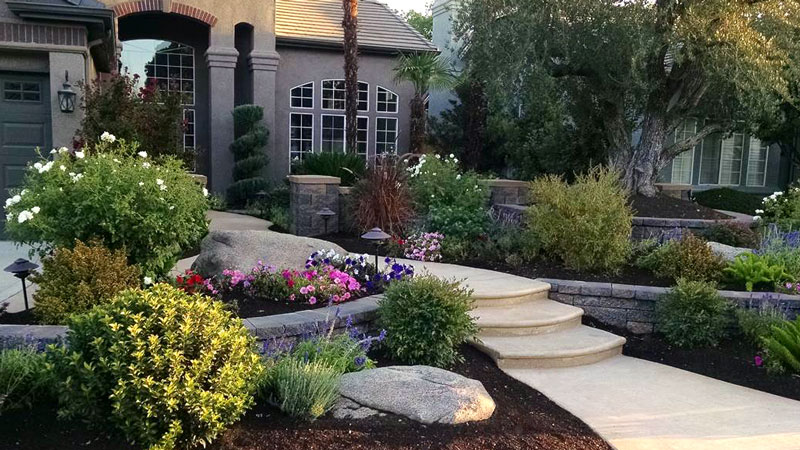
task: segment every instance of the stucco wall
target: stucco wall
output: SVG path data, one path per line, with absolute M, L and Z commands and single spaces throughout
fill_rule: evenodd
M 277 50 L 281 58 L 277 73 L 276 92 L 276 124 L 274 129 L 270 130 L 273 148 L 270 158 L 270 174 L 274 181 L 280 181 L 290 171 L 289 140 L 289 112 L 313 113 L 315 117 L 314 128 L 314 150 L 319 151 L 321 144 L 321 114 L 344 115 L 344 111 L 321 110 L 321 81 L 325 79 L 344 79 L 342 51 L 303 49 L 279 46 Z M 359 57 L 359 81 L 369 83 L 369 112 L 359 112 L 359 116 L 369 117 L 369 154 L 374 156 L 376 120 L 379 117 L 397 117 L 399 130 L 398 153 L 404 153 L 409 147 L 409 102 L 413 94 L 413 88 L 409 83 L 395 84 L 393 69 L 396 63 L 395 56 L 362 53 Z M 290 109 L 290 90 L 294 87 L 310 81 L 314 81 L 314 109 Z M 398 114 L 376 112 L 376 98 L 377 86 L 383 86 L 399 95 Z

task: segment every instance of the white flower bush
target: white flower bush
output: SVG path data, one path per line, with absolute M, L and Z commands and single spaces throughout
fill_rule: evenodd
M 766 224 L 776 224 L 782 229 L 786 231 L 796 230 L 800 229 L 800 188 L 793 186 L 787 192 L 779 191 L 763 198 L 763 204 L 762 208 L 755 211 L 754 221 Z
M 154 168 L 143 167 L 135 145 L 115 138 L 110 134 L 95 147 L 85 152 L 75 152 L 74 157 L 64 154 L 53 155 L 60 170 L 51 170 L 55 162 L 44 158 L 30 166 L 25 175 L 23 189 L 12 194 L 5 202 L 5 213 L 8 218 L 6 230 L 9 237 L 20 243 L 32 245 L 45 253 L 56 247 L 71 247 L 77 239 L 87 242 L 95 237 L 112 250 L 125 248 L 130 262 L 141 266 L 143 274 L 154 278 L 166 275 L 183 249 L 196 244 L 207 232 L 206 212 L 208 205 L 205 189 L 194 181 L 183 169 L 179 161 L 167 158 L 161 164 L 151 163 Z

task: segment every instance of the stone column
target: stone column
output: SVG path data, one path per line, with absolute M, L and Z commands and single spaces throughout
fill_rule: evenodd
M 492 179 L 488 180 L 480 180 L 481 184 L 487 187 L 490 191 L 490 205 L 526 205 L 530 203 L 529 194 L 529 182 L 515 180 L 497 179 Z
M 288 177 L 290 184 L 290 204 L 291 230 L 292 234 L 311 237 L 324 235 L 326 230 L 325 220 L 317 213 L 324 208 L 328 208 L 337 214 L 327 220 L 327 233 L 338 233 L 340 212 L 339 201 L 339 189 L 340 179 L 336 177 L 311 175 L 292 175 Z
M 208 151 L 209 174 L 211 190 L 216 193 L 223 194 L 232 181 L 233 156 L 229 149 L 234 137 L 232 113 L 234 106 L 234 98 L 235 70 L 238 54 L 234 47 L 212 46 L 206 51 L 206 58 L 209 70 L 209 119 L 210 147 Z
M 256 49 L 251 52 L 248 58 L 248 66 L 252 74 L 253 84 L 253 103 L 264 108 L 264 124 L 270 132 L 270 137 L 267 144 L 266 151 L 270 161 L 268 166 L 269 176 L 272 182 L 278 182 L 289 171 L 285 171 L 280 157 L 284 157 L 288 162 L 288 148 L 281 152 L 275 140 L 276 132 L 276 119 L 275 115 L 276 105 L 276 75 L 280 57 L 276 51 L 260 51 Z

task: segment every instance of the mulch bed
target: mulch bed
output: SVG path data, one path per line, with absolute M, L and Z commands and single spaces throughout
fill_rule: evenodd
M 453 426 L 421 424 L 394 416 L 361 420 L 337 420 L 326 416 L 313 423 L 295 422 L 270 406 L 258 405 L 209 448 L 217 450 L 313 450 L 362 449 L 366 450 L 403 449 L 436 449 L 469 450 L 502 449 L 514 450 L 533 449 L 571 450 L 612 449 L 609 445 L 582 422 L 536 391 L 502 373 L 490 359 L 473 348 L 464 346 L 462 350 L 467 361 L 456 366 L 453 371 L 482 382 L 497 404 L 493 417 L 487 421 Z M 57 421 L 53 407 L 40 407 L 33 410 L 12 411 L 2 416 L 0 431 L 6 449 L 33 450 L 49 449 L 70 450 L 118 450 L 131 448 L 118 437 L 111 437 L 87 431 L 82 424 Z
M 713 209 L 692 202 L 663 195 L 658 195 L 652 198 L 637 195 L 632 197 L 632 205 L 635 216 L 640 217 L 668 218 L 679 219 L 700 219 L 717 220 L 730 219 L 730 216 L 721 213 Z
M 716 348 L 685 349 L 670 345 L 659 334 L 635 335 L 623 329 L 606 325 L 584 316 L 584 324 L 605 330 L 627 338 L 623 351 L 625 355 L 663 364 L 742 386 L 797 400 L 800 400 L 800 375 L 770 375 L 765 368 L 755 366 L 755 356 L 759 353 L 758 349 L 740 339 L 725 340 Z

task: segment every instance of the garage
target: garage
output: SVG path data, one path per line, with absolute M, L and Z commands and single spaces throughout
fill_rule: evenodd
M 40 146 L 45 152 L 49 151 L 51 144 L 51 127 L 49 81 L 47 75 L 6 72 L 0 72 L 0 203 L 5 204 L 10 189 L 18 187 L 22 181 L 27 163 L 36 157 L 35 149 Z M 1 235 L 4 228 L 5 214 L 0 217 L 3 226 L 0 230 Z

